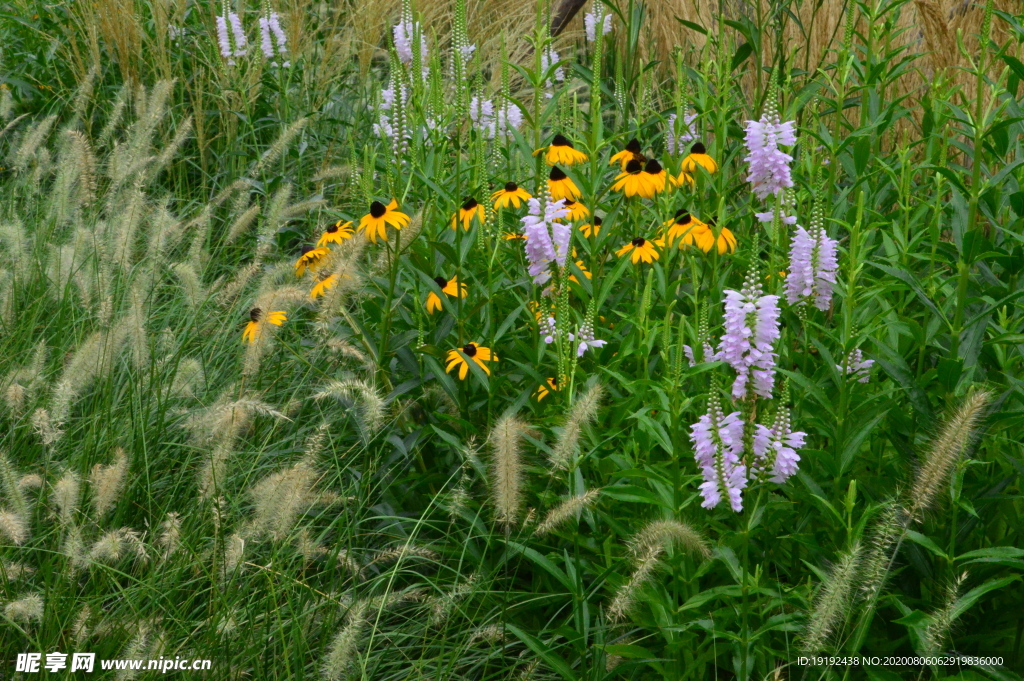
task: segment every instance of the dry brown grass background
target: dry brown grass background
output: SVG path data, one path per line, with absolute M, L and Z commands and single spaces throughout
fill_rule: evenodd
M 185 10 L 185 0 L 97 0 L 93 3 L 76 3 L 63 41 L 79 82 L 105 58 L 115 62 L 125 80 L 148 83 L 175 77 L 174 47 L 167 36 L 167 26 L 181 23 Z M 391 26 L 397 21 L 401 0 L 279 0 L 276 5 L 282 14 L 294 58 L 304 61 L 303 82 L 316 105 L 316 92 L 327 92 L 355 60 L 364 74 L 375 61 L 386 58 Z M 878 36 L 889 49 L 901 46 L 922 55 L 911 72 L 900 79 L 893 94 L 915 97 L 940 75 L 963 87 L 965 96 L 970 96 L 971 81 L 962 70 L 967 64 L 956 43 L 959 34 L 968 53 L 976 53 L 984 3 L 968 0 L 909 0 L 894 15 L 894 29 Z M 658 0 L 648 2 L 642 55 L 670 65 L 672 51 L 681 47 L 692 64 L 710 58 L 706 37 L 678 22 L 677 17 L 706 27 L 716 33 L 720 7 L 726 19 L 746 16 L 755 20 L 769 15 L 769 1 L 711 0 Z M 524 0 L 467 0 L 470 41 L 477 44 L 483 71 L 497 75 L 503 34 L 514 57 L 525 59 L 529 52 L 525 37 L 533 28 L 535 4 Z M 810 0 L 791 6 L 800 23 L 789 21 L 784 41 L 793 65 L 813 69 L 832 60 L 844 33 L 845 13 L 853 0 L 824 0 L 819 4 Z M 253 95 L 260 82 L 261 61 L 254 58 L 250 69 L 228 75 L 216 59 L 211 42 L 210 63 L 193 84 L 194 90 L 215 84 L 214 92 L 223 92 L 229 106 Z M 418 0 L 417 4 L 432 50 L 449 44 L 456 0 Z M 591 1 L 557 40 L 561 51 L 582 40 L 582 16 L 592 7 Z M 993 37 L 997 43 L 1010 39 L 1002 21 L 993 21 Z M 994 0 L 997 10 L 1020 11 L 1020 0 Z M 204 18 L 208 36 L 214 36 L 214 2 Z M 726 29 L 730 50 L 743 39 L 733 29 Z M 773 57 L 768 38 L 760 62 L 769 65 Z M 1002 66 L 997 63 L 990 75 L 997 78 Z M 151 20 L 156 31 L 145 30 L 147 19 Z M 863 32 L 867 24 L 861 16 L 858 31 Z M 1020 45 L 1009 51 L 1021 57 Z

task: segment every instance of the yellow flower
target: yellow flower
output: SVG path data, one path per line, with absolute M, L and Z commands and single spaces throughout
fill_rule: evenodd
M 581 193 L 579 189 L 571 179 L 559 168 L 556 166 L 551 169 L 548 183 L 549 189 L 552 199 L 556 201 L 561 199 L 574 200 L 581 198 Z
M 255 343 L 257 339 L 262 332 L 263 325 L 268 323 L 277 326 L 281 326 L 287 318 L 285 311 L 274 311 L 269 313 L 264 317 L 261 308 L 253 308 L 250 312 L 250 319 L 245 328 L 242 336 L 243 342 Z
M 638 140 L 634 137 L 626 146 L 623 150 L 613 155 L 610 159 L 609 165 L 619 164 L 622 171 L 625 171 L 628 163 L 632 160 L 638 160 L 642 165 L 647 159 L 643 156 L 641 146 Z
M 569 212 L 566 218 L 571 221 L 575 221 L 581 219 L 590 214 L 590 211 L 583 204 L 573 201 L 568 201 L 563 205 Z
M 580 226 L 580 230 L 586 238 L 590 238 L 592 236 L 596 236 L 599 234 L 603 221 L 601 217 L 595 216 L 593 219 L 592 224 L 585 224 Z
M 718 167 L 714 159 L 708 154 L 705 146 L 702 143 L 698 142 L 692 146 L 689 154 L 683 159 L 681 168 L 682 174 L 690 174 L 696 171 L 698 165 L 704 168 L 709 173 L 713 173 L 717 171 Z
M 684 183 L 694 188 L 695 184 L 695 181 L 692 175 L 680 171 L 680 174 L 676 176 L 669 176 L 671 182 L 674 187 L 681 187 Z
M 326 293 L 326 291 L 333 289 L 338 281 L 338 275 L 332 274 L 321 279 L 310 291 L 310 298 L 315 300 Z
M 588 280 L 592 279 L 592 273 L 588 271 L 585 264 L 583 260 L 575 260 L 576 265 Z M 569 279 L 573 282 L 580 283 L 575 275 L 570 275 Z M 575 248 L 573 255 L 575 259 Z
M 542 384 L 535 390 L 534 395 L 538 402 L 542 401 L 547 396 L 552 392 L 560 389 L 555 378 L 553 377 L 546 380 L 545 384 Z
M 682 209 L 675 214 L 674 219 L 668 221 L 663 225 L 667 228 L 666 239 L 669 245 L 673 245 L 676 240 L 679 239 L 678 247 L 682 248 L 685 246 L 694 245 L 696 234 L 701 232 L 707 229 L 707 225 L 693 217 L 686 210 Z
M 554 165 L 560 163 L 566 165 L 571 165 L 587 161 L 588 159 L 587 155 L 575 149 L 570 141 L 561 134 L 556 134 L 553 139 L 550 146 L 546 147 L 546 160 L 549 165 Z M 545 152 L 545 147 L 534 151 L 535 155 Z
M 387 241 L 386 225 L 391 225 L 397 230 L 409 224 L 410 220 L 409 216 L 397 210 L 399 205 L 394 198 L 387 206 L 378 201 L 373 201 L 370 206 L 370 212 L 362 217 L 360 223 L 360 229 L 364 231 L 371 242 L 376 243 L 378 238 Z
M 512 232 L 504 232 L 503 236 L 504 240 L 510 241 L 511 240 L 525 240 L 526 238 L 524 234 L 519 234 Z
M 323 247 L 316 248 L 307 245 L 302 248 L 302 253 L 295 264 L 295 273 L 297 277 L 301 277 L 305 274 L 306 270 L 315 271 L 323 264 L 326 257 L 330 252 L 329 248 Z
M 478 218 L 482 225 L 485 221 L 485 208 L 472 197 L 465 197 L 464 202 L 457 215 L 453 215 L 451 222 L 451 229 L 456 230 L 460 220 L 465 231 L 470 230 L 474 217 Z
M 717 246 L 717 250 L 719 254 L 732 253 L 735 251 L 737 243 L 736 238 L 730 230 L 724 227 L 720 229 L 718 237 L 716 238 L 713 231 L 715 224 L 714 219 L 709 219 L 709 223 L 705 227 L 704 231 L 699 231 L 695 233 L 694 238 L 696 244 L 703 252 L 707 253 Z
M 519 208 L 523 202 L 531 198 L 530 194 L 521 188 L 514 182 L 507 182 L 503 189 L 493 193 L 490 198 L 494 201 L 494 209 L 498 209 L 510 207 Z
M 439 276 L 433 279 L 443 293 L 450 297 L 458 295 L 462 298 L 466 298 L 468 294 L 467 284 L 457 282 L 457 277 L 447 280 Z M 431 290 L 426 297 L 426 308 L 429 314 L 442 309 L 442 300 Z
M 646 198 L 653 198 L 655 192 L 655 188 L 648 184 L 648 179 L 644 174 L 642 165 L 639 161 L 634 159 L 627 164 L 626 171 L 618 175 L 615 182 L 611 187 L 612 191 L 618 191 L 623 192 L 626 197 L 639 196 Z
M 353 236 L 354 232 L 351 221 L 344 221 L 340 220 L 333 225 L 329 226 L 316 243 L 317 247 L 324 246 L 330 243 L 340 244 L 345 240 L 349 239 Z
M 648 160 L 642 174 L 643 178 L 652 190 L 652 195 L 646 198 L 653 198 L 653 194 L 665 191 L 667 179 L 667 173 L 656 159 Z
M 646 263 L 651 263 L 660 257 L 655 247 L 655 242 L 648 241 L 641 237 L 637 237 L 617 251 L 618 257 L 624 257 L 630 254 L 633 265 L 637 263 L 641 260 Z
M 459 367 L 458 376 L 460 380 L 465 380 L 469 367 L 468 361 L 472 360 L 489 376 L 491 371 L 484 362 L 497 362 L 498 358 L 490 349 L 471 342 L 461 348 L 450 350 L 446 358 L 446 373 L 450 373 L 454 368 Z

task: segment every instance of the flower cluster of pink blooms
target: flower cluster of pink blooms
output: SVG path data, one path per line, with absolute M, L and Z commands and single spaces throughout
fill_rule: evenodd
M 216 17 L 216 28 L 221 55 L 226 59 L 229 65 L 235 65 L 234 57 L 240 57 L 245 55 L 247 51 L 247 41 L 240 17 L 236 12 L 227 12 Z
M 708 410 L 691 429 L 690 438 L 694 447 L 694 455 L 704 477 L 700 492 L 703 498 L 702 507 L 710 509 L 715 507 L 726 497 L 733 511 L 742 512 L 742 491 L 747 485 L 747 468 L 742 462 L 744 425 L 739 412 L 734 411 L 725 416 L 716 393 L 712 393 Z
M 813 296 L 815 306 L 822 311 L 828 310 L 831 303 L 838 265 L 836 241 L 830 238 L 824 228 L 820 208 L 816 208 L 810 232 L 797 224 L 791 242 L 789 270 L 786 280 L 786 299 L 791 305 L 800 303 Z
M 564 206 L 565 200 L 554 201 L 546 200 L 543 204 L 539 198 L 530 198 L 528 202 L 529 208 L 527 214 L 521 219 L 525 238 L 524 248 L 529 265 L 528 270 L 536 285 L 543 285 L 551 279 L 550 265 L 555 262 L 560 266 L 564 265 L 568 250 L 572 232 L 572 225 L 557 220 L 567 217 L 569 211 Z
M 772 397 L 777 354 L 772 345 L 780 338 L 778 295 L 764 295 L 755 273 L 750 273 L 741 291 L 725 290 L 724 332 L 715 359 L 727 362 L 737 373 L 732 388 L 733 399 L 745 399 L 752 384 L 752 390 L 756 395 L 768 399 Z
M 261 48 L 265 57 L 271 61 L 271 65 L 276 67 L 278 65 L 275 59 L 279 56 L 283 58 L 287 55 L 286 38 L 280 23 L 278 12 L 271 11 L 268 15 L 260 17 L 259 22 L 261 37 Z M 291 64 L 284 60 L 282 65 L 286 68 Z
M 794 158 L 780 149 L 780 145 L 791 146 L 796 143 L 796 130 L 794 121 L 782 122 L 776 110 L 773 98 L 769 98 L 769 106 L 759 121 L 747 120 L 745 140 L 748 151 L 745 161 L 749 164 L 749 174 L 746 180 L 751 183 L 754 193 L 762 200 L 771 195 L 777 195 L 784 189 L 794 186 L 789 165 Z

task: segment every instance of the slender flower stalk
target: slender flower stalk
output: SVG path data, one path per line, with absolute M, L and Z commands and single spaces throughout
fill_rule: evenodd
M 743 435 L 744 427 L 739 411 L 724 415 L 717 393 L 713 392 L 709 401 L 708 411 L 691 428 L 690 438 L 694 448 L 694 455 L 704 477 L 704 482 L 700 487 L 704 508 L 714 508 L 726 497 L 733 511 L 738 512 L 742 511 L 742 491 L 747 485 L 747 468 L 740 460 L 743 450 Z

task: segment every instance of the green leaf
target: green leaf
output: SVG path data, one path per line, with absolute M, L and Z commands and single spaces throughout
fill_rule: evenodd
M 958 599 L 951 610 L 951 620 L 954 620 L 964 613 L 978 601 L 981 597 L 990 592 L 999 589 L 1012 583 L 1020 579 L 1020 576 L 1013 576 L 990 580 L 968 592 Z
M 928 550 L 935 555 L 945 560 L 949 560 L 948 554 L 943 550 L 932 540 L 928 537 L 922 534 L 912 530 L 907 530 L 906 533 L 907 538 Z
M 708 31 L 700 25 L 690 21 L 675 17 L 681 24 L 703 35 L 707 35 Z
M 506 629 L 511 632 L 546 663 L 567 681 L 577 681 L 578 676 L 564 659 L 537 638 L 512 624 L 505 624 Z

